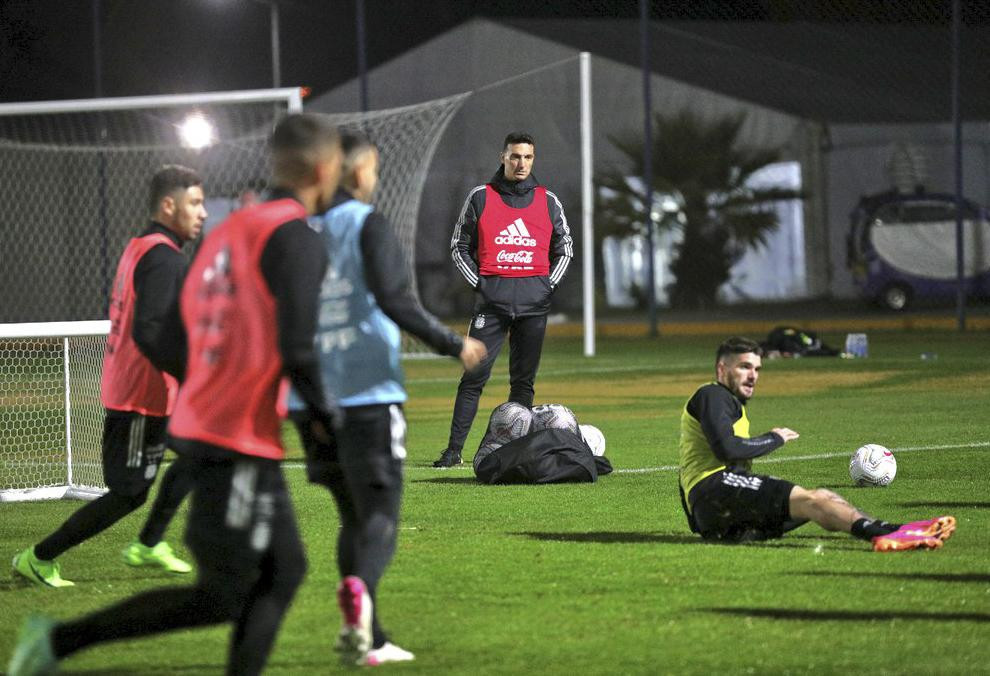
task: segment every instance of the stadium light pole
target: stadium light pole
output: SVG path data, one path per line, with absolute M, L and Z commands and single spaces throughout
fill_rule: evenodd
M 961 332 L 966 331 L 966 297 L 964 256 L 963 193 L 962 133 L 960 95 L 961 27 L 961 9 L 959 0 L 952 0 L 951 78 L 952 113 L 954 133 L 955 212 L 957 307 L 957 329 Z
M 272 75 L 273 88 L 278 89 L 281 85 L 280 49 L 279 36 L 279 9 L 277 0 L 252 0 L 258 4 L 264 5 L 269 7 L 271 53 Z M 223 2 L 231 3 L 235 0 L 219 0 Z
M 657 313 L 655 293 L 655 266 L 653 226 L 652 141 L 652 102 L 651 89 L 649 0 L 640 0 L 641 48 L 644 106 L 643 185 L 644 216 L 646 231 L 647 277 L 646 291 L 649 326 L 648 336 L 654 337 L 658 336 L 657 323 Z
M 365 4 L 364 0 L 356 0 L 356 21 L 357 55 L 360 104 L 360 110 L 367 113 L 369 105 L 368 98 L 367 65 L 366 24 Z

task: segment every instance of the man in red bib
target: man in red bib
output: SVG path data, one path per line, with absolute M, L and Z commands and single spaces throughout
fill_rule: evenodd
M 307 225 L 306 216 L 327 210 L 338 185 L 341 159 L 339 134 L 324 115 L 300 114 L 285 117 L 274 130 L 271 141 L 275 188 L 269 201 L 236 211 L 206 237 L 192 264 L 180 297 L 179 350 L 161 347 L 182 383 L 169 426 L 170 445 L 189 463 L 194 484 L 186 540 L 197 561 L 198 578 L 194 586 L 164 588 L 143 593 L 75 621 L 59 623 L 36 617 L 26 623 L 11 665 L 32 664 L 35 673 L 48 673 L 58 660 L 95 643 L 226 622 L 233 624 L 227 667 L 227 674 L 261 674 L 283 617 L 305 573 L 306 561 L 280 464 L 284 454 L 280 439 L 280 400 L 287 376 L 306 406 L 313 434 L 325 440 L 332 421 L 332 406 L 324 399 L 314 342 L 319 292 L 329 258 L 318 234 Z
M 112 323 L 104 357 L 100 395 L 106 410 L 102 447 L 104 479 L 109 492 L 78 509 L 60 528 L 34 546 L 18 553 L 13 562 L 14 570 L 25 578 L 42 586 L 63 587 L 75 584 L 61 577 L 57 556 L 113 525 L 145 503 L 164 452 L 166 423 L 176 394 L 176 381 L 159 370 L 149 358 L 171 308 L 175 305 L 186 270 L 186 258 L 181 252 L 182 243 L 197 238 L 207 216 L 201 177 L 190 168 L 168 164 L 157 171 L 151 182 L 151 224 L 138 236 L 130 240 L 120 259 L 111 291 L 109 317 Z M 174 555 L 169 545 L 161 539 L 168 524 L 190 487 L 177 462 L 165 474 L 156 500 L 138 540 L 123 551 L 126 563 L 137 566 L 150 565 L 175 573 L 190 573 L 191 566 Z
M 535 141 L 530 134 L 515 131 L 505 138 L 500 157 L 502 164 L 489 183 L 473 188 L 469 194 L 454 229 L 451 245 L 452 256 L 456 267 L 476 292 L 475 313 L 468 336 L 481 340 L 487 349 L 487 357 L 476 370 L 464 373 L 458 388 L 447 447 L 433 464 L 437 467 L 450 467 L 462 463 L 462 449 L 477 411 L 479 398 L 507 334 L 510 352 L 510 391 L 508 399 L 529 408 L 533 404 L 535 378 L 540 359 L 552 293 L 563 279 L 573 254 L 573 243 L 561 203 L 555 194 L 539 184 L 531 172 L 535 154 Z

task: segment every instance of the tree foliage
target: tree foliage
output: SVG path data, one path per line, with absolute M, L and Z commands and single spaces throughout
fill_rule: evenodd
M 652 163 L 653 189 L 655 193 L 678 195 L 682 202 L 683 219 L 665 219 L 659 226 L 683 228 L 683 237 L 671 266 L 675 281 L 669 291 L 671 306 L 682 308 L 713 307 L 716 302 L 718 289 L 729 277 L 731 267 L 748 248 L 767 244 L 767 236 L 779 226 L 778 218 L 772 207 L 776 202 L 803 197 L 800 192 L 784 188 L 750 188 L 745 184 L 755 172 L 780 160 L 780 150 L 746 147 L 738 141 L 745 119 L 744 113 L 707 120 L 686 109 L 671 115 L 657 114 L 654 118 Z M 643 152 L 641 136 L 625 135 L 608 138 L 628 158 L 628 165 L 620 170 L 606 171 L 597 177 L 598 185 L 610 189 L 611 196 L 598 199 L 596 220 L 607 234 L 645 233 L 643 222 L 643 196 L 638 184 L 631 185 L 627 177 L 643 175 Z

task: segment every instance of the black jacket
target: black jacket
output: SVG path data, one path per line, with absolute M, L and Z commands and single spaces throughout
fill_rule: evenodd
M 451 253 L 456 267 L 476 291 L 475 313 L 494 313 L 513 317 L 546 314 L 550 308 L 550 295 L 562 280 L 573 256 L 573 243 L 562 205 L 555 194 L 547 190 L 547 204 L 553 228 L 549 253 L 550 271 L 549 276 L 520 277 L 480 276 L 477 257 L 478 241 L 478 221 L 485 205 L 486 195 L 485 184 L 471 189 L 455 227 L 451 243 Z M 532 174 L 522 181 L 508 181 L 501 166 L 489 183 L 508 207 L 524 208 L 530 205 L 534 197 L 534 190 L 539 184 Z

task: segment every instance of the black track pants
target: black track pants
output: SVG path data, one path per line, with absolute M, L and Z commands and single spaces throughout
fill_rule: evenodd
M 448 448 L 461 450 L 476 414 L 480 395 L 508 333 L 509 339 L 509 351 L 510 392 L 507 400 L 531 407 L 533 403 L 535 378 L 539 366 L 546 327 L 546 315 L 529 316 L 513 318 L 492 314 L 479 314 L 473 318 L 468 335 L 482 341 L 488 350 L 487 357 L 475 371 L 464 373 L 458 387 L 452 418 Z

